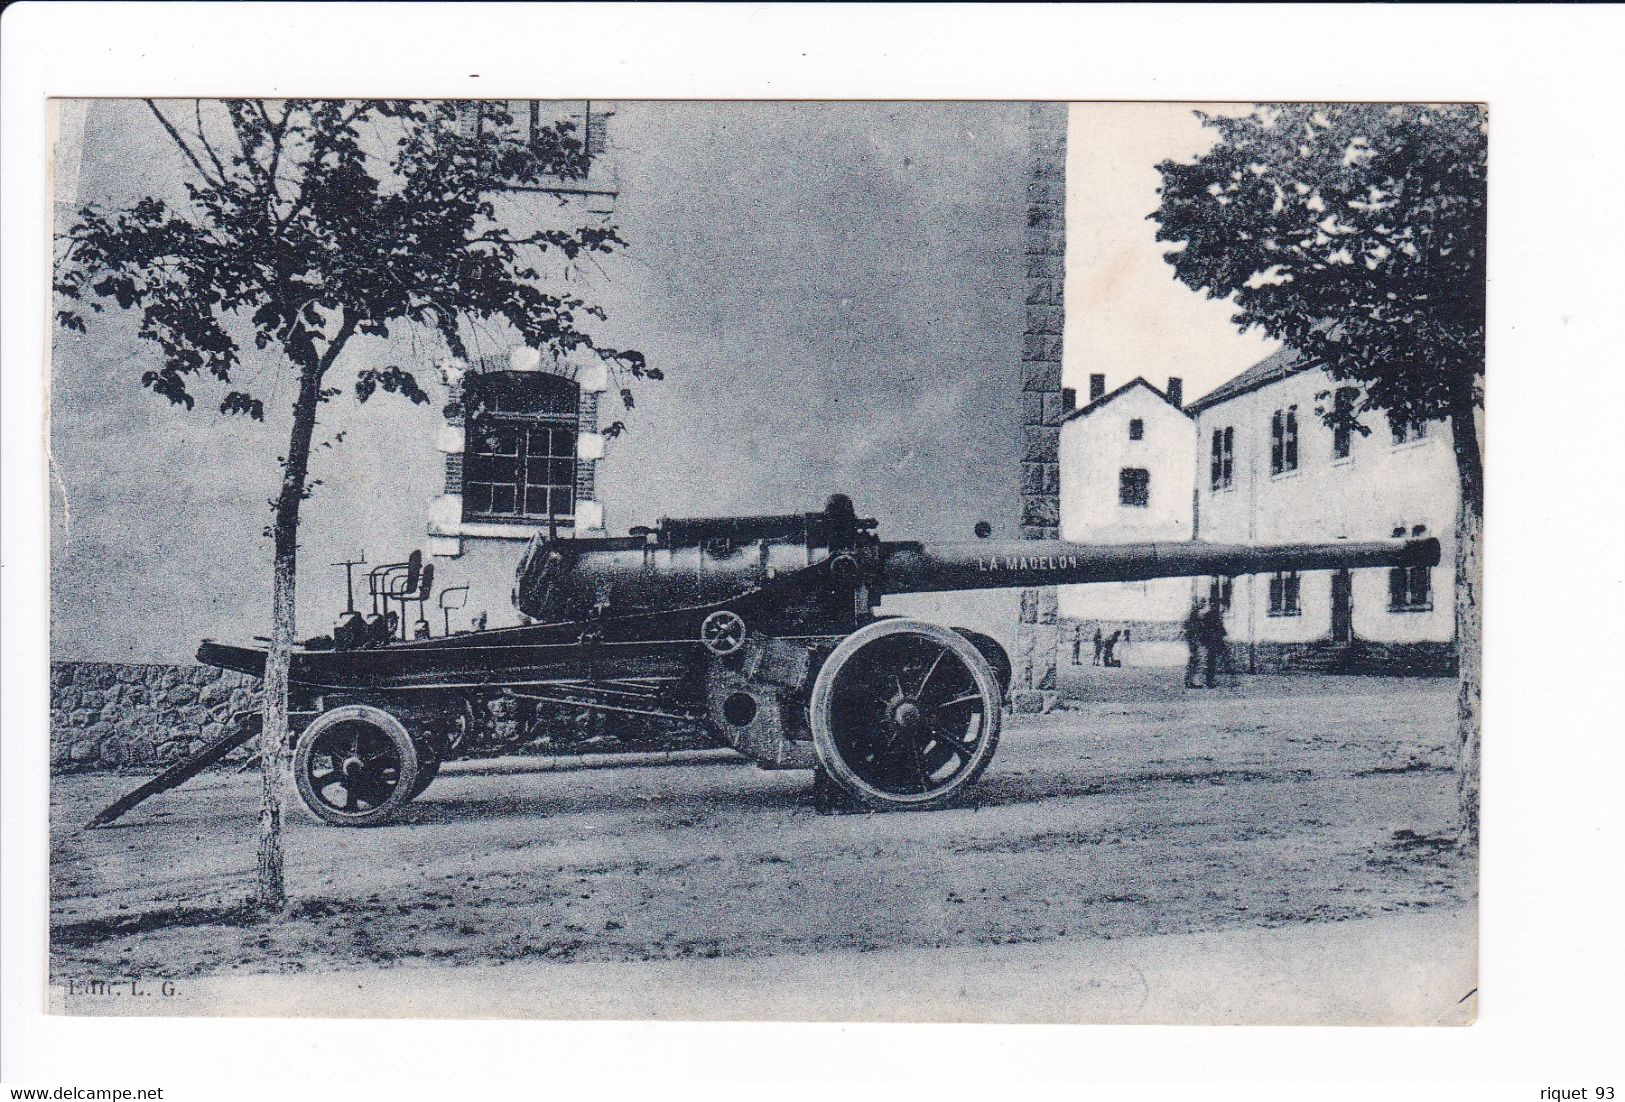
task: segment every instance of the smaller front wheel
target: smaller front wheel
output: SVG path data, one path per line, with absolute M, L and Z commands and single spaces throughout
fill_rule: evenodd
M 331 825 L 348 826 L 375 825 L 386 821 L 420 792 L 420 754 L 404 726 L 390 713 L 369 705 L 347 705 L 327 711 L 308 726 L 297 741 L 293 764 L 296 787 L 307 808 L 318 818 Z

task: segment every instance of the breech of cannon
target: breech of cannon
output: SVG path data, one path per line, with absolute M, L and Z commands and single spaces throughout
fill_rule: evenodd
M 1315 544 L 1233 545 L 1195 541 L 1088 545 L 1052 540 L 927 544 L 908 541 L 882 544 L 878 588 L 883 593 L 911 593 L 1146 580 L 1171 577 L 1232 576 L 1283 571 L 1335 570 L 1437 564 L 1441 555 L 1437 539 L 1368 541 L 1339 541 Z

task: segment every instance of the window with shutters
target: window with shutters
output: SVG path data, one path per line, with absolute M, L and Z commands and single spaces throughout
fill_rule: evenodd
M 1290 572 L 1278 572 L 1272 575 L 1269 581 L 1269 594 L 1268 615 L 1274 617 L 1301 616 L 1300 593 L 1300 576 L 1296 571 Z
M 1271 456 L 1270 469 L 1272 475 L 1279 475 L 1298 470 L 1298 438 L 1296 406 L 1278 410 L 1273 414 L 1271 422 Z
M 1351 459 L 1353 433 L 1353 404 L 1360 391 L 1353 388 L 1344 387 L 1337 390 L 1334 396 L 1334 414 L 1332 456 L 1334 462 Z
M 1433 609 L 1432 568 L 1419 565 L 1389 568 L 1389 611 L 1394 613 L 1429 611 Z M 1415 525 L 1408 530 L 1412 537 L 1424 537 L 1428 531 L 1425 525 Z M 1408 531 L 1404 525 L 1397 525 L 1392 533 L 1395 538 L 1405 537 Z
M 1149 507 L 1149 470 L 1141 468 L 1123 468 L 1120 472 L 1120 504 L 1124 506 L 1141 507 Z
M 1210 487 L 1215 491 L 1230 489 L 1233 485 L 1234 463 L 1234 427 L 1213 430 L 1211 437 L 1210 462 Z
M 1398 422 L 1390 421 L 1392 441 L 1395 446 L 1421 441 L 1428 436 L 1428 426 L 1426 421 L 1411 421 L 1403 420 Z
M 579 389 L 573 381 L 543 372 L 491 372 L 471 378 L 465 385 L 465 440 L 463 470 L 463 519 L 536 524 L 573 520 L 575 507 Z

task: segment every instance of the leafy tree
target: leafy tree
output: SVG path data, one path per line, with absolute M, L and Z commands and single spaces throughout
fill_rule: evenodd
M 528 346 L 553 354 L 596 354 L 618 375 L 658 379 L 641 354 L 597 345 L 583 324 L 606 314 L 577 296 L 549 290 L 541 267 L 546 253 L 569 261 L 624 245 L 613 226 L 601 221 L 566 229 L 514 227 L 498 215 L 497 199 L 507 190 L 585 174 L 586 152 L 567 122 L 519 133 L 500 105 L 413 101 L 261 100 L 194 101 L 189 111 L 147 100 L 153 120 L 184 161 L 184 205 L 147 197 L 121 210 L 88 204 L 58 241 L 55 286 L 61 326 L 84 332 L 86 316 L 110 305 L 139 312 L 139 333 L 162 353 L 140 376 L 141 385 L 191 410 L 199 382 L 220 388 L 219 412 L 263 420 L 263 399 L 234 385 L 243 338 L 278 354 L 295 380 L 292 425 L 269 531 L 273 546 L 273 632 L 265 669 L 257 903 L 278 910 L 286 904 L 280 829 L 288 728 L 288 674 L 295 627 L 295 573 L 300 506 L 315 484 L 307 477 L 317 411 L 342 393 L 328 378 L 353 338 L 416 330 L 436 337 L 453 357 L 466 357 L 465 334 L 472 325 L 504 325 Z M 354 378 L 354 397 L 363 403 L 380 388 L 420 403 L 429 399 L 408 367 L 361 367 Z
M 1181 283 L 1234 303 L 1237 326 L 1260 328 L 1345 384 L 1318 410 L 1328 424 L 1367 434 L 1360 415 L 1378 412 L 1396 427 L 1448 417 L 1460 486 L 1455 569 L 1461 839 L 1468 846 L 1477 841 L 1481 617 L 1480 610 L 1483 465 L 1478 425 L 1484 372 L 1487 127 L 1484 111 L 1475 105 L 1294 104 L 1260 106 L 1242 118 L 1197 114 L 1219 139 L 1211 151 L 1187 164 L 1163 161 L 1157 238 L 1178 244 L 1165 255 Z

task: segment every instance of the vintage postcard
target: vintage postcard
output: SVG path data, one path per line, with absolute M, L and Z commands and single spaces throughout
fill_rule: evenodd
M 50 1008 L 60 1014 L 1273 1024 L 1465 1025 L 1476 1016 L 1487 110 L 1479 104 L 86 99 L 52 101 Z

